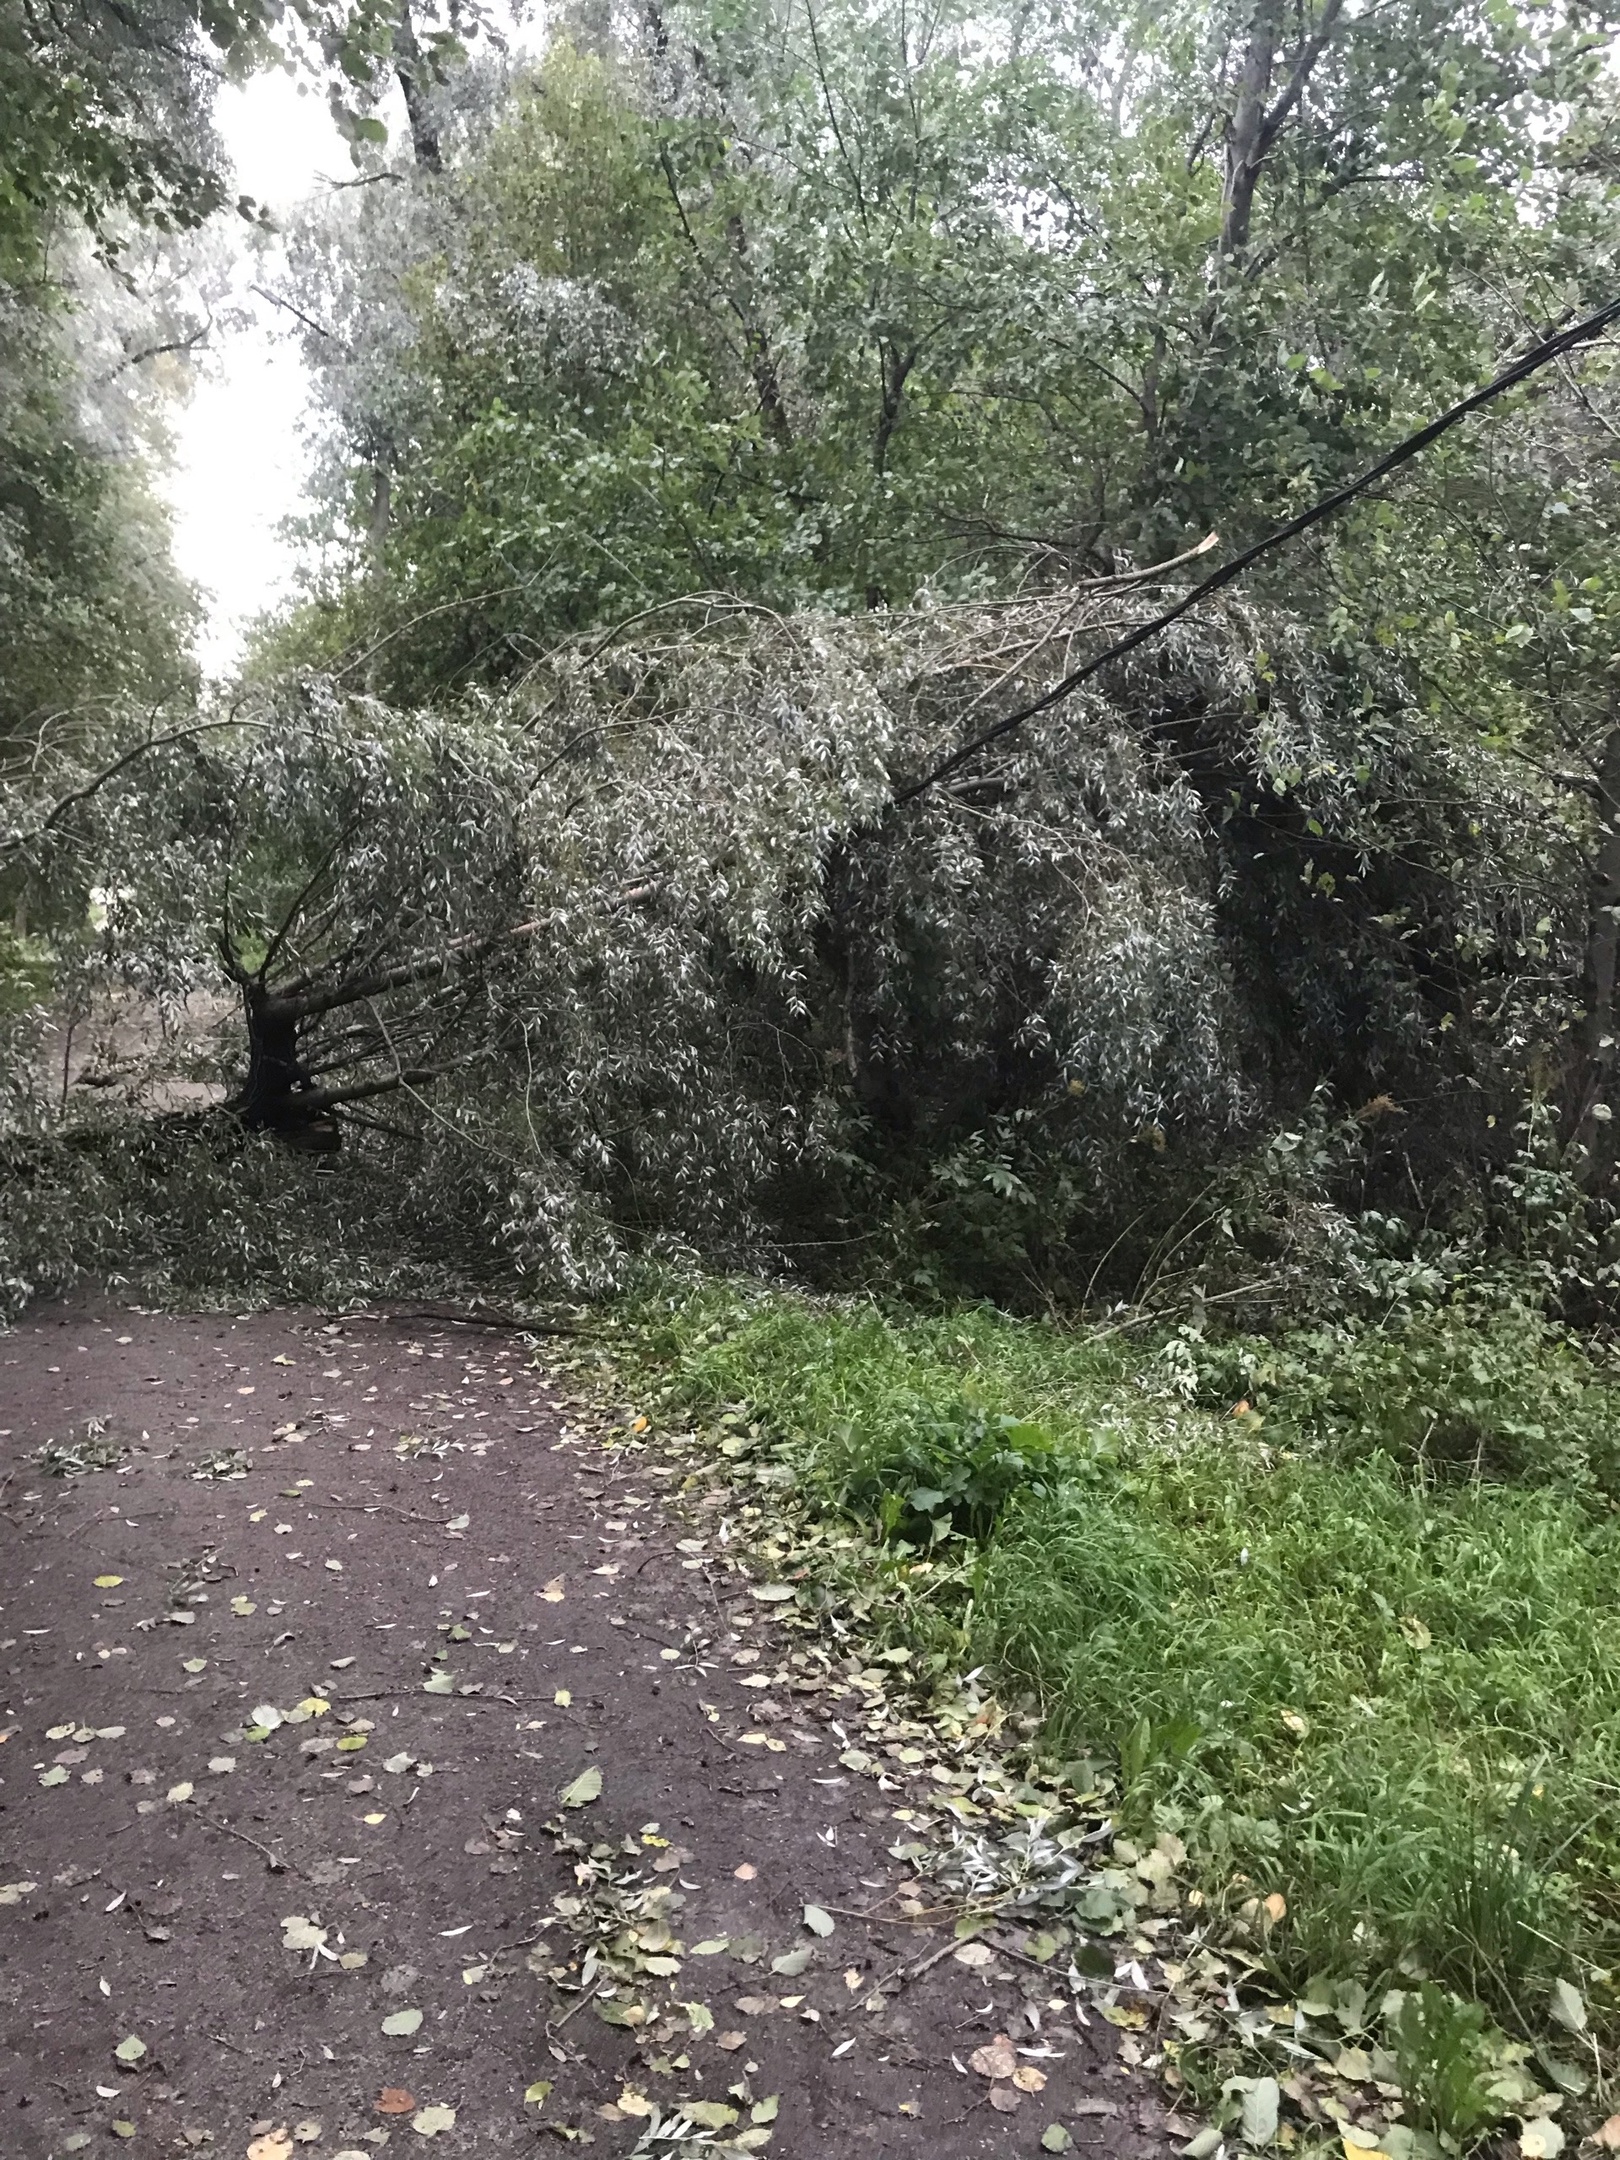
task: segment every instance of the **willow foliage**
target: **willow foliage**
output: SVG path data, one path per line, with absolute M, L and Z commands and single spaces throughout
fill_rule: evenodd
M 504 692 L 440 712 L 397 711 L 326 676 L 254 697 L 139 754 L 27 843 L 38 907 L 78 921 L 82 1006 L 160 1016 L 143 1056 L 114 1069 L 131 1102 L 172 1111 L 182 1070 L 238 1114 L 360 1176 L 349 1218 L 385 1235 L 458 1239 L 552 1285 L 599 1286 L 650 1240 L 825 1260 L 854 1243 L 884 1259 L 949 1246 L 956 1271 L 998 1285 L 1091 1264 L 1132 1213 L 1174 1214 L 1222 1155 L 1303 1108 L 1324 1081 L 1350 1101 L 1423 1087 L 1448 1146 L 1477 1114 L 1475 1052 L 1452 1031 L 1461 949 L 1491 965 L 1499 868 L 1523 808 L 1510 782 L 1476 758 L 1468 771 L 1387 684 L 1338 682 L 1282 624 L 1232 608 L 1193 618 L 914 802 L 896 798 L 975 728 L 1026 699 L 1162 601 L 1163 589 L 1119 579 L 1035 599 L 834 619 L 707 599 L 656 610 L 612 639 L 566 645 Z M 1451 855 L 1426 882 L 1411 854 Z

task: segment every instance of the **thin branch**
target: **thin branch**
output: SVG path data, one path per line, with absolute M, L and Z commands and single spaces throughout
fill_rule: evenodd
M 293 303 L 259 284 L 254 284 L 249 289 L 273 305 L 291 314 L 308 328 L 324 339 L 337 345 L 346 352 L 352 349 L 346 341 L 311 317 Z
M 196 723 L 144 740 L 105 767 L 88 781 L 59 799 L 39 825 L 25 833 L 0 836 L 0 848 L 20 848 L 46 837 L 72 808 L 94 796 L 102 787 L 144 756 L 155 750 L 201 734 L 230 727 L 264 725 L 234 716 L 229 718 Z

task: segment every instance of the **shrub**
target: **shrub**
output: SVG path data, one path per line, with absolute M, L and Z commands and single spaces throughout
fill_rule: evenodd
M 1212 1408 L 1248 1403 L 1276 1436 L 1328 1447 L 1347 1459 L 1384 1453 L 1399 1464 L 1435 1477 L 1560 1484 L 1620 1495 L 1620 1393 L 1575 1341 L 1522 1305 L 1510 1302 L 1495 1309 L 1455 1303 L 1415 1310 L 1386 1325 L 1353 1332 L 1342 1327 L 1295 1331 L 1275 1343 L 1252 1338 L 1193 1349 L 1200 1398 Z

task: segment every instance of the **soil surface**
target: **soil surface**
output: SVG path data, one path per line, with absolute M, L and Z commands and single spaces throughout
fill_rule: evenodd
M 11 2160 L 110 2150 L 325 2160 L 391 2151 L 498 2160 L 556 2136 L 624 2155 L 648 2132 L 641 2096 L 721 2103 L 775 2160 L 1036 2154 L 1057 2124 L 1085 2151 L 1136 2160 L 1172 2149 L 1161 2102 L 1115 2062 L 1111 2027 L 1080 2025 L 1045 1974 L 1000 1955 L 976 1968 L 896 1909 L 906 1888 L 891 1800 L 846 1771 L 814 1708 L 742 1688 L 784 1646 L 745 1582 L 683 1555 L 654 1452 L 610 1461 L 518 1337 L 411 1316 L 160 1316 L 86 1303 L 33 1312 L 0 1344 L 0 2154 Z M 582 1993 L 584 1940 L 555 1914 L 581 1859 L 542 1826 L 556 1822 L 611 1848 L 628 1896 L 679 1885 L 670 1919 L 680 1976 L 648 1987 L 709 2011 L 638 2033 L 602 2021 L 615 1998 Z M 963 2067 L 1001 2033 L 1046 2083 L 1028 2093 Z M 52 1443 L 111 1460 L 81 1475 L 50 1475 L 38 1452 Z M 558 1796 L 594 1769 L 601 1794 L 565 1812 Z M 805 1926 L 806 1903 L 835 1919 L 824 1940 Z

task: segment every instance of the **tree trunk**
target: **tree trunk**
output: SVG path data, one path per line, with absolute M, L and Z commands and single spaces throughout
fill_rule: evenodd
M 1249 244 L 1255 194 L 1267 149 L 1267 103 L 1282 25 L 1283 0 L 1258 0 L 1251 26 L 1236 101 L 1226 139 L 1220 251 L 1225 259 L 1242 254 Z
M 1572 1067 L 1568 1129 L 1577 1153 L 1581 1182 L 1594 1191 L 1613 1180 L 1616 1159 L 1615 1100 L 1620 1069 L 1617 999 L 1620 973 L 1620 720 L 1610 726 L 1598 775 L 1598 841 L 1589 876 L 1586 943 L 1583 973 L 1583 1010 Z
M 395 70 L 405 101 L 417 167 L 437 174 L 444 170 L 438 125 L 432 111 L 430 95 L 434 80 L 432 67 L 425 61 L 414 31 L 408 0 L 401 7 L 393 38 Z
M 337 1148 L 340 1138 L 336 1123 L 316 1093 L 311 1075 L 304 1068 L 299 1053 L 300 1016 L 251 977 L 243 985 L 244 1016 L 249 1048 L 249 1069 L 243 1089 L 233 1106 L 242 1123 L 252 1130 L 268 1130 L 296 1145 L 325 1153 Z
M 1335 35 L 1344 0 L 1325 0 L 1315 29 L 1298 45 L 1282 88 L 1268 107 L 1283 31 L 1283 0 L 1257 0 L 1239 80 L 1238 95 L 1226 133 L 1220 255 L 1224 261 L 1240 257 L 1248 250 L 1257 186 L 1264 166 L 1289 115 L 1300 100 L 1319 59 Z

